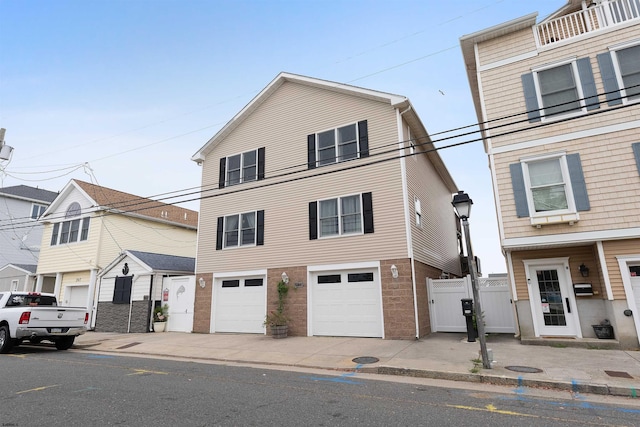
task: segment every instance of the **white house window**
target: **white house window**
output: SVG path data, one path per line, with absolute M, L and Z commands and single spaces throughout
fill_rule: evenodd
M 256 245 L 256 212 L 249 212 L 241 214 L 233 215 L 224 217 L 224 248 L 252 245 Z
M 421 203 L 420 199 L 416 198 L 414 200 L 414 204 L 416 219 L 416 226 L 421 227 L 422 225 Z
M 539 91 L 540 103 L 543 107 L 545 116 L 549 116 L 576 111 L 580 111 L 582 107 L 580 100 L 581 94 L 579 90 L 577 69 L 574 62 L 536 72 L 537 83 Z
M 31 219 L 37 220 L 44 212 L 48 206 L 39 204 L 33 204 L 32 207 L 31 215 Z
M 362 233 L 362 221 L 361 196 L 357 195 L 319 201 L 319 209 L 320 237 L 324 237 L 349 234 Z
M 78 202 L 73 202 L 66 211 L 65 218 L 73 218 L 60 223 L 53 224 L 52 236 L 50 244 L 52 246 L 60 244 L 74 243 L 80 241 L 87 241 L 90 222 L 90 217 L 80 218 L 74 218 L 81 215 L 81 208 Z
M 566 178 L 562 167 L 560 158 L 555 158 L 525 163 L 528 172 L 529 182 L 529 188 L 535 212 L 544 212 L 562 210 L 568 209 L 568 200 L 566 188 Z
M 628 99 L 640 99 L 640 45 L 630 47 L 614 51 L 615 56 L 617 61 L 618 75 L 620 87 L 623 88 L 624 92 Z
M 321 165 L 331 164 L 348 160 L 354 159 L 358 157 L 358 131 L 355 123 L 346 126 L 319 133 L 317 135 L 317 140 L 318 164 Z
M 227 166 L 226 164 L 227 175 L 226 179 L 227 185 L 235 185 L 244 182 L 255 181 L 257 178 L 257 150 L 247 152 L 227 157 Z

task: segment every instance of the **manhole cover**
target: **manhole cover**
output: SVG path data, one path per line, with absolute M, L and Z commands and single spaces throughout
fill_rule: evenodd
M 379 361 L 379 359 L 375 357 L 357 357 L 352 360 L 352 361 L 359 364 L 368 364 L 375 363 Z
M 539 373 L 543 372 L 542 370 L 537 368 L 524 366 L 506 366 L 505 369 L 506 369 L 517 372 L 528 373 Z
M 610 376 L 615 377 L 622 378 L 626 378 L 633 379 L 633 376 L 632 376 L 626 372 L 622 371 L 615 371 L 605 370 L 605 373 Z

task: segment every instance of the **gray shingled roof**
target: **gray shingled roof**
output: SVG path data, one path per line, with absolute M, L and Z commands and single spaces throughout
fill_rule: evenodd
M 37 269 L 37 265 L 33 264 L 10 264 L 16 267 L 20 268 L 27 271 L 31 273 L 35 273 Z
M 58 196 L 58 193 L 46 190 L 28 186 L 24 185 L 18 185 L 16 186 L 12 186 L 0 188 L 0 193 L 28 199 L 50 203 Z
M 162 254 L 144 252 L 131 250 L 129 252 L 154 270 L 166 271 L 181 272 L 193 274 L 195 271 L 195 258 L 177 256 Z

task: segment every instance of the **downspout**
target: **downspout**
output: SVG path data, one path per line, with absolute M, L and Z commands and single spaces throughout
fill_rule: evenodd
M 411 274 L 413 298 L 414 312 L 415 336 L 417 341 L 419 338 L 419 322 L 417 298 L 417 293 L 415 273 L 415 265 L 413 255 L 413 248 L 409 213 L 410 214 L 409 206 L 406 164 L 406 158 L 401 155 L 400 160 L 403 198 L 404 202 L 406 239 L 407 243 L 407 254 L 411 263 Z M 405 110 L 401 112 L 397 109 L 397 124 L 399 141 L 398 146 L 400 152 L 404 151 L 402 115 L 411 110 L 411 104 Z
M 147 319 L 147 332 L 151 332 L 152 319 L 152 315 L 154 307 L 153 306 L 154 302 L 153 297 L 153 291 L 154 279 L 155 275 L 151 274 L 150 277 L 149 298 L 148 308 Z
M 134 285 L 137 278 L 134 277 L 134 274 L 132 274 L 132 285 L 130 293 L 129 308 L 129 313 L 127 329 L 127 333 L 130 333 L 131 324 L 132 316 L 132 308 L 134 289 Z

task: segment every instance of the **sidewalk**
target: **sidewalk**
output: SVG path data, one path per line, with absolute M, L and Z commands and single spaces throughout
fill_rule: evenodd
M 479 342 L 469 343 L 463 333 L 436 333 L 420 340 L 412 341 L 340 337 L 290 337 L 283 339 L 274 339 L 268 336 L 249 334 L 197 334 L 172 332 L 137 334 L 122 334 L 103 332 L 88 332 L 76 339 L 73 349 L 94 352 L 109 352 L 128 355 L 168 356 L 221 362 L 289 366 L 419 377 L 520 386 L 551 388 L 576 392 L 633 397 L 640 397 L 640 351 L 605 350 L 548 346 L 524 345 L 511 335 L 490 335 L 487 339 L 487 347 L 493 355 L 493 370 L 483 369 L 479 354 Z

